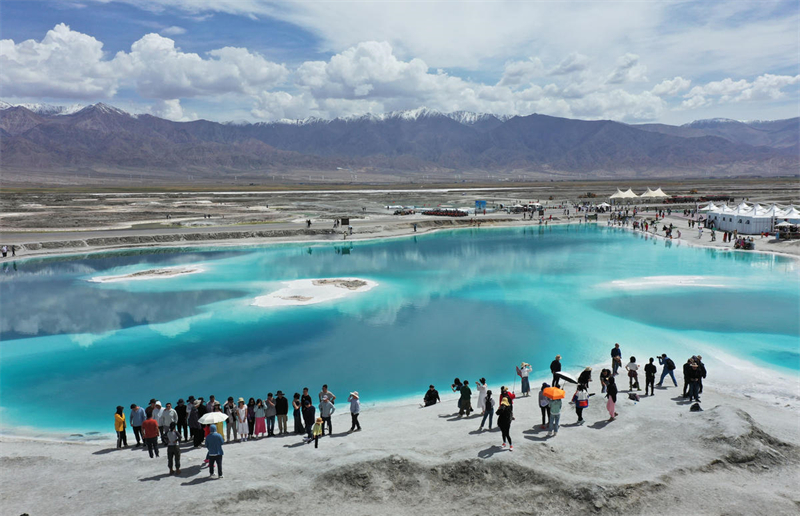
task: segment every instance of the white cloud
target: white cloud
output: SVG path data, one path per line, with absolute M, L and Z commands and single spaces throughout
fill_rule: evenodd
M 180 103 L 180 99 L 170 99 L 166 100 L 161 100 L 157 102 L 148 110 L 150 114 L 162 118 L 175 121 L 188 121 L 195 120 L 199 118 L 196 113 L 186 113 Z
M 618 114 L 624 114 L 624 119 L 637 121 L 656 120 L 666 108 L 666 101 L 648 91 L 637 94 L 633 94 L 621 89 L 593 93 L 570 103 L 573 115 L 583 118 L 619 118 Z
M 758 77 L 751 82 L 744 79 L 736 80 L 729 78 L 718 81 L 713 81 L 701 86 L 695 86 L 684 96 L 687 100 L 682 105 L 687 108 L 696 107 L 707 103 L 707 97 L 716 97 L 719 103 L 772 99 L 781 99 L 785 94 L 782 89 L 792 85 L 800 84 L 800 75 L 793 76 L 765 74 Z
M 524 61 L 515 61 L 506 63 L 502 77 L 498 84 L 502 86 L 516 86 L 528 84 L 534 79 L 544 74 L 544 66 L 540 58 L 536 57 L 532 57 Z
M 169 36 L 181 35 L 187 33 L 186 29 L 178 26 L 171 26 L 164 29 L 160 32 L 162 35 Z
M 572 52 L 550 71 L 550 75 L 566 75 L 586 70 L 589 66 L 589 58 L 586 56 L 577 52 Z
M 103 61 L 103 43 L 88 35 L 73 31 L 65 24 L 58 24 L 39 42 L 31 39 L 15 44 L 13 40 L 0 40 L 0 86 L 4 96 L 47 97 L 78 99 L 107 98 L 112 96 L 117 92 L 118 80 L 109 61 Z
M 687 90 L 691 84 L 691 80 L 685 79 L 679 76 L 672 79 L 666 79 L 652 88 L 652 93 L 661 96 L 674 96 L 683 91 Z
M 617 65 L 615 69 L 609 76 L 607 80 L 608 84 L 619 84 L 627 82 L 646 82 L 648 78 L 644 75 L 646 72 L 646 66 L 639 64 L 639 56 L 631 53 L 627 53 L 617 59 Z

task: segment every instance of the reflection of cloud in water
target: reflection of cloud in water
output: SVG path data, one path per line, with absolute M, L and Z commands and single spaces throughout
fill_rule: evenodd
M 77 344 L 81 347 L 89 347 L 94 344 L 94 343 L 116 333 L 112 331 L 113 332 L 109 332 L 101 334 L 84 333 L 78 334 L 73 334 L 69 335 L 69 339 Z
M 197 322 L 210 319 L 214 316 L 213 312 L 208 312 L 172 321 L 166 323 L 150 324 L 150 329 L 159 334 L 169 338 L 174 338 L 190 331 L 192 325 Z
M 241 296 L 244 293 L 234 290 L 218 290 L 171 292 L 143 292 L 133 293 L 124 291 L 95 289 L 65 280 L 54 279 L 46 282 L 17 282 L 4 285 L 0 302 L 1 317 L 0 322 L 0 337 L 4 340 L 40 335 L 101 333 L 144 324 L 162 323 L 198 314 L 200 306 Z

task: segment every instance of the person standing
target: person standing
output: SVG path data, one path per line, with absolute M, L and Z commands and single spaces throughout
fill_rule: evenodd
M 484 408 L 484 402 L 487 390 L 486 382 L 485 378 L 481 377 L 476 383 L 476 387 L 478 392 L 477 399 L 477 403 L 481 410 L 481 414 L 483 414 Z
M 625 367 L 628 372 L 629 382 L 629 391 L 631 391 L 635 388 L 638 392 L 640 389 L 638 378 L 638 372 L 639 366 L 636 362 L 636 357 L 632 356 L 629 363 Z
M 306 436 L 305 441 L 310 442 L 313 438 L 312 432 L 315 421 L 315 409 L 312 404 L 310 399 L 303 401 L 303 418 L 305 425 L 305 430 Z
M 350 401 L 351 423 L 351 428 L 348 432 L 360 431 L 361 427 L 358 419 L 360 412 L 360 402 L 359 395 L 358 391 L 353 391 L 348 398 L 349 403 Z
M 555 374 L 561 371 L 562 366 L 560 361 L 562 357 L 560 355 L 556 355 L 555 359 L 551 362 L 550 367 L 551 373 L 553 374 L 552 385 L 554 387 L 559 387 L 561 378 Z
M 460 398 L 460 406 L 459 417 L 465 414 L 468 418 L 472 410 L 471 401 L 471 396 L 472 392 L 469 386 L 469 381 L 465 380 L 463 385 L 460 390 L 461 395 Z
M 530 395 L 529 375 L 532 370 L 531 366 L 526 362 L 522 362 L 520 368 L 521 386 L 521 390 L 522 394 L 526 397 Z
M 619 343 L 616 343 L 614 347 L 611 351 L 612 365 L 612 375 L 615 376 L 618 374 L 618 370 L 622 365 L 621 357 L 622 355 Z
M 141 427 L 146 418 L 145 410 L 141 407 L 135 404 L 131 404 L 130 424 L 131 424 L 137 442 L 136 447 L 138 447 L 142 445 L 143 440 Z
M 510 428 L 513 417 L 512 409 L 508 398 L 503 398 L 501 401 L 500 406 L 496 413 L 498 417 L 497 422 L 497 426 L 501 428 L 503 442 L 501 447 L 505 447 L 507 442 L 511 451 L 513 451 L 513 446 L 510 434 Z
M 435 389 L 434 385 L 430 385 L 429 388 L 424 397 L 424 406 L 426 407 L 434 405 L 438 402 L 441 402 L 440 397 L 438 391 Z
M 215 401 L 215 396 L 213 394 L 209 396 L 209 400 L 206 405 L 206 413 L 209 413 L 214 412 L 214 407 L 216 400 Z
M 575 395 L 576 402 L 575 403 L 575 407 L 578 418 L 577 424 L 582 425 L 584 422 L 582 415 L 584 409 L 588 407 L 589 402 L 589 398 L 588 391 L 586 387 L 582 385 L 578 385 Z
M 308 401 L 313 407 L 313 402 L 312 398 L 309 393 L 309 389 L 306 387 L 307 388 L 303 388 L 303 392 L 301 396 L 301 406 L 305 406 L 305 402 Z M 320 400 L 321 402 L 321 397 Z
M 559 429 L 560 423 L 560 415 L 562 407 L 562 400 L 560 399 L 550 400 L 550 417 L 549 432 L 554 438 L 557 434 Z
M 267 430 L 268 436 L 274 436 L 275 423 L 276 417 L 276 411 L 275 400 L 273 397 L 273 393 L 268 393 L 267 399 L 266 399 L 264 404 L 266 411 L 266 416 Z
M 661 376 L 658 385 L 660 387 L 662 386 L 665 376 L 669 375 L 673 382 L 675 387 L 679 386 L 678 385 L 674 375 L 674 371 L 676 367 L 674 362 L 664 353 L 659 359 L 659 364 L 663 366 Z
M 218 468 L 218 478 L 223 478 L 222 463 L 223 453 L 223 437 L 216 430 L 215 426 L 211 424 L 209 434 L 206 438 L 206 445 L 208 452 L 207 456 L 209 461 L 209 470 L 210 476 L 214 475 L 215 463 Z
M 699 393 L 699 388 L 701 376 L 701 371 L 698 365 L 695 361 L 692 361 L 690 368 L 688 372 L 689 392 L 689 402 L 693 401 L 700 402 Z
M 682 397 L 685 398 L 688 396 L 689 380 L 689 375 L 693 361 L 693 357 L 688 359 L 682 368 L 684 380 L 683 392 Z
M 115 430 L 117 434 L 117 449 L 120 449 L 124 447 L 127 448 L 126 425 L 126 421 L 124 413 L 124 406 L 117 406 L 115 416 Z
M 327 395 L 322 397 L 322 400 L 319 406 L 320 416 L 323 421 L 323 423 L 327 423 L 329 436 L 332 434 L 332 420 L 331 422 L 332 415 L 335 411 L 335 407 Z M 324 435 L 324 424 L 323 424 L 322 435 Z
M 646 377 L 646 382 L 645 395 L 648 395 L 648 387 L 650 391 L 650 396 L 654 396 L 654 390 L 655 376 L 658 368 L 654 364 L 654 358 L 651 357 L 648 364 L 645 365 L 644 369 Z
M 240 397 L 238 401 L 238 407 L 236 411 L 238 433 L 240 442 L 246 442 L 249 435 L 248 409 L 245 404 L 244 399 Z
M 159 432 L 158 422 L 157 422 L 152 413 L 149 418 L 144 421 L 142 425 L 142 429 L 146 446 L 151 459 L 159 456 L 158 444 Z
M 282 391 L 278 390 L 276 394 L 275 407 L 277 418 L 278 428 L 279 434 L 284 434 L 288 433 L 287 427 L 289 406 L 288 399 L 284 395 Z
M 162 433 L 162 443 L 166 445 L 167 442 L 166 435 L 168 432 L 170 427 L 173 423 L 177 423 L 178 418 L 177 413 L 172 407 L 171 403 L 167 403 L 165 408 L 162 411 L 159 420 L 159 427 Z
M 237 440 L 238 435 L 237 424 L 237 411 L 233 396 L 228 398 L 224 406 L 224 412 L 228 417 L 226 424 L 226 441 L 231 443 L 231 435 L 233 432 L 233 440 Z
M 478 430 L 482 431 L 487 418 L 488 418 L 489 422 L 488 429 L 491 430 L 492 428 L 492 424 L 495 408 L 495 402 L 492 396 L 492 391 L 487 389 L 485 398 L 483 402 L 483 415 L 481 423 Z
M 169 474 L 171 475 L 175 474 L 180 475 L 181 469 L 180 471 L 181 463 L 180 465 L 181 451 L 180 449 L 181 433 L 174 422 L 167 433 L 167 450 Z M 175 471 L 173 471 L 173 464 L 174 462 Z
M 179 434 L 183 430 L 183 441 L 189 440 L 188 439 L 187 407 L 183 399 L 179 399 L 175 408 L 175 411 L 177 415 L 177 422 L 176 427 Z
M 319 437 L 324 435 L 324 419 L 320 417 L 316 419 L 316 420 L 312 430 L 312 434 L 315 448 L 318 448 Z
M 546 430 L 551 421 L 551 415 L 550 406 L 551 400 L 544 395 L 544 389 L 549 387 L 548 383 L 543 383 L 539 392 L 538 399 L 542 417 L 542 423 L 541 428 Z
M 615 410 L 615 406 L 617 399 L 617 394 L 618 390 L 613 376 L 609 379 L 609 383 L 607 389 L 607 409 L 609 413 L 610 417 L 609 421 L 613 421 L 618 415 Z
M 588 391 L 588 384 L 592 381 L 591 377 L 592 367 L 586 367 L 581 373 L 578 378 L 577 383 L 580 385 L 584 385 Z
M 459 393 L 459 397 L 457 401 L 457 405 L 460 413 L 462 412 L 462 405 L 460 393 L 463 386 L 463 385 L 459 378 L 457 376 L 454 380 L 454 382 L 451 386 L 451 387 L 454 393 L 455 392 Z
M 160 401 L 156 400 L 153 405 L 153 409 L 152 413 L 153 419 L 158 423 L 160 436 L 164 436 L 166 429 L 162 428 L 161 421 L 161 413 L 164 412 Z
M 335 401 L 336 397 L 333 393 L 328 390 L 328 385 L 326 384 L 322 386 L 322 390 L 320 392 L 318 396 L 320 403 L 325 395 L 326 396 L 327 396 L 329 401 L 333 404 L 335 404 Z
M 204 438 L 202 427 L 199 421 L 199 408 L 201 404 L 200 400 L 193 400 L 188 408 L 189 414 L 188 419 L 188 423 L 193 440 L 193 448 L 199 448 Z
M 707 371 L 705 366 L 702 360 L 702 356 L 697 354 L 695 362 L 698 364 L 698 369 L 700 370 L 699 387 L 699 394 L 702 394 L 703 390 L 703 379 L 705 379 L 707 375 Z
M 294 433 L 299 435 L 305 432 L 303 423 L 302 414 L 302 406 L 301 402 L 300 393 L 294 393 L 292 403 L 293 410 L 294 428 Z
M 259 398 L 256 402 L 255 415 L 255 423 L 253 437 L 263 436 L 267 431 L 266 422 L 266 416 L 267 410 L 265 406 L 263 401 Z
M 247 411 L 247 417 L 248 431 L 246 435 L 251 438 L 254 434 L 255 422 L 255 408 L 256 406 L 255 399 L 251 397 L 248 402 L 246 407 Z

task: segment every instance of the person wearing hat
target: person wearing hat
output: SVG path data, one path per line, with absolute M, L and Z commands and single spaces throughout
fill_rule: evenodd
M 361 427 L 358 418 L 360 411 L 360 403 L 358 390 L 350 393 L 348 400 L 350 402 L 351 422 L 351 428 L 348 432 L 360 431 Z
M 278 390 L 276 394 L 275 407 L 278 425 L 278 430 L 280 434 L 284 434 L 288 433 L 287 427 L 289 406 L 288 400 L 282 391 Z
M 188 408 L 189 414 L 188 419 L 188 423 L 193 439 L 193 448 L 199 448 L 204 438 L 201 424 L 199 422 L 199 408 L 201 404 L 200 400 L 194 400 L 190 396 L 191 403 Z
M 322 417 L 318 417 L 316 420 L 312 430 L 313 440 L 314 440 L 315 448 L 318 448 L 318 444 L 320 435 L 324 435 L 324 421 Z
M 226 423 L 227 432 L 226 435 L 226 441 L 231 443 L 231 433 L 233 433 L 233 440 L 237 440 L 238 434 L 236 416 L 236 405 L 233 397 L 228 397 L 223 409 L 224 413 L 228 416 Z
M 521 391 L 524 397 L 529 396 L 530 392 L 529 375 L 532 370 L 531 366 L 526 362 L 522 362 L 519 370 L 521 379 Z
M 246 442 L 249 435 L 248 416 L 248 410 L 244 400 L 241 396 L 238 400 L 238 407 L 236 413 L 237 419 L 237 423 L 238 431 L 240 442 Z
M 588 384 L 592 381 L 591 377 L 592 367 L 586 367 L 583 372 L 579 375 L 577 383 L 580 385 L 584 385 L 588 391 Z
M 331 419 L 332 415 L 335 411 L 335 407 L 327 395 L 322 397 L 322 401 L 319 406 L 320 414 L 321 417 L 324 422 L 327 423 L 329 436 L 332 433 L 332 424 Z M 324 427 L 322 430 L 322 435 L 324 435 Z
M 123 406 L 117 406 L 115 414 L 115 430 L 117 434 L 117 448 L 120 449 L 123 447 L 127 448 L 126 423 Z
M 560 360 L 561 360 L 561 355 L 556 355 L 555 359 L 551 362 L 550 367 L 551 373 L 553 374 L 552 387 L 559 387 L 561 378 L 556 373 L 560 372 L 562 367 Z

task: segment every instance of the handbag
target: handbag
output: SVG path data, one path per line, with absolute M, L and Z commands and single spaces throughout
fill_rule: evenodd
M 584 408 L 588 407 L 588 399 L 586 400 L 578 400 L 577 403 L 577 407 Z

